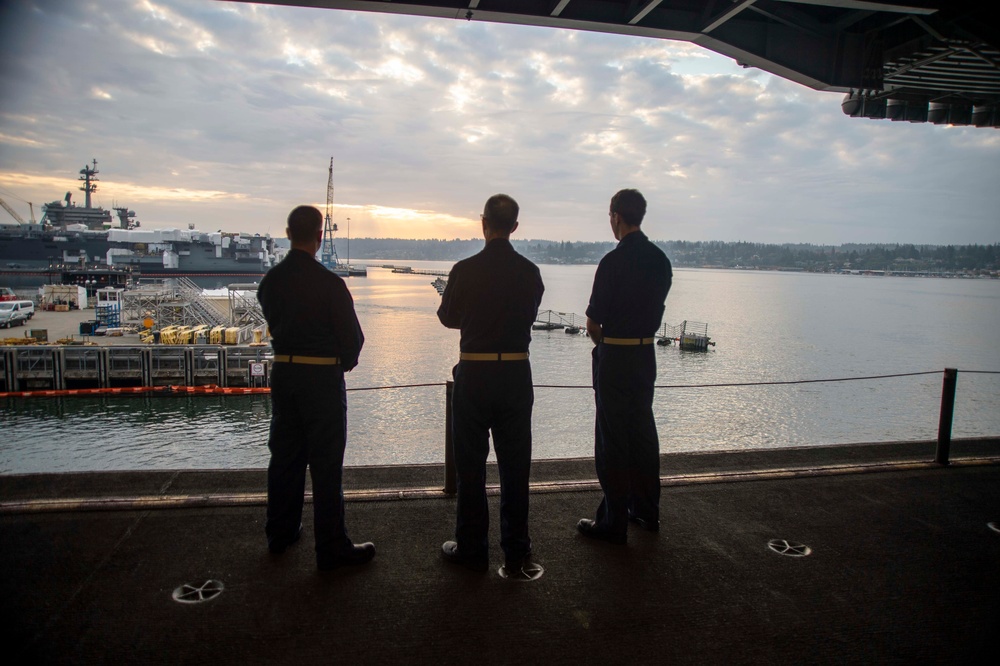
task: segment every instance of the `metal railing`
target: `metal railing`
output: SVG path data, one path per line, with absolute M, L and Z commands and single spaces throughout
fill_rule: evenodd
M 271 351 L 262 347 L 240 347 L 232 348 L 190 347 L 157 348 L 162 351 L 154 356 L 154 349 L 118 347 L 114 355 L 107 354 L 110 348 L 68 348 L 52 350 L 35 348 L 24 348 L 25 354 L 14 354 L 14 349 L 5 349 L 0 356 L 0 373 L 8 387 L 14 385 L 17 376 L 37 376 L 49 373 L 56 377 L 73 379 L 80 372 L 98 370 L 103 364 L 108 379 L 134 378 L 138 375 L 150 386 L 164 386 L 163 379 L 179 379 L 189 386 L 196 386 L 198 379 L 217 379 L 225 387 L 227 375 L 246 376 L 248 366 L 255 363 L 267 365 Z M 454 458 L 453 407 L 454 381 L 370 387 L 347 388 L 350 392 L 408 389 L 426 387 L 445 387 L 445 438 L 444 493 L 454 494 L 457 488 Z M 958 369 L 944 368 L 934 463 L 943 466 L 950 464 Z M 818 379 L 669 385 L 656 385 L 655 389 L 688 389 L 774 386 L 878 380 L 940 374 L 941 370 L 868 376 Z M 568 385 L 536 384 L 532 388 L 582 390 L 593 390 L 591 385 Z M 1000 374 L 1000 371 L 965 370 L 961 372 L 979 374 Z M 30 392 L 34 395 L 53 395 L 59 391 Z M 0 396 L 17 396 L 14 391 Z
M 943 466 L 949 465 L 958 369 L 946 368 L 943 373 L 943 383 L 934 463 Z M 437 386 L 444 386 L 446 390 L 444 490 L 445 494 L 455 494 L 457 486 L 457 478 L 454 461 L 453 417 L 452 404 L 454 382 L 450 380 L 444 383 L 375 387 L 348 388 L 347 391 L 365 391 Z M 942 371 L 924 371 L 923 372 L 897 373 L 884 375 L 822 379 L 700 384 L 668 385 L 656 385 L 655 389 L 680 389 L 769 386 L 863 381 L 939 374 Z M 535 384 L 533 388 L 593 390 L 591 385 L 565 385 Z M 982 371 L 970 370 L 962 372 L 981 374 L 1000 374 L 1000 371 Z

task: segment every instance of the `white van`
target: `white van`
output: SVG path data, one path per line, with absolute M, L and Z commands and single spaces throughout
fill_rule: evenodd
M 9 328 L 16 325 L 23 326 L 28 317 L 21 305 L 21 301 L 4 301 L 0 303 L 0 327 Z
M 35 311 L 35 307 L 33 301 L 27 300 L 18 301 L 21 311 L 25 314 L 27 319 L 29 320 L 34 317 Z

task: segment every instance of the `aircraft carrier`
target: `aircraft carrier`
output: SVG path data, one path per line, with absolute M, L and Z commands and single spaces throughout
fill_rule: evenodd
M 277 261 L 275 242 L 269 235 L 198 231 L 191 225 L 186 229 L 142 229 L 135 212 L 123 207 L 115 207 L 114 212 L 92 204 L 92 195 L 97 189 L 97 164 L 95 160 L 80 170 L 81 191 L 85 193 L 85 205 L 77 205 L 68 191 L 63 199 L 43 204 L 43 216 L 39 222 L 22 220 L 5 205 L 15 219 L 10 223 L 0 223 L 0 283 L 14 287 L 31 286 L 48 282 L 71 282 L 94 275 L 110 276 L 111 282 L 120 283 L 132 278 L 149 277 L 202 277 L 219 276 L 246 279 L 258 279 Z

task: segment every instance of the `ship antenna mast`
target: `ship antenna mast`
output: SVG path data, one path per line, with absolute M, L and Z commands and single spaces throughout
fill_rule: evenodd
M 329 269 L 333 269 L 338 265 L 339 261 L 334 243 L 334 234 L 338 229 L 336 224 L 332 222 L 333 199 L 334 195 L 333 174 L 333 159 L 331 156 L 329 168 L 327 188 L 326 206 L 324 222 L 323 240 L 321 254 L 321 263 Z
M 91 208 L 91 194 L 97 190 L 96 182 L 99 181 L 95 174 L 99 173 L 97 169 L 97 161 L 93 158 L 93 169 L 86 166 L 80 171 L 80 180 L 85 182 L 84 186 L 78 188 L 86 194 L 85 203 L 85 208 Z

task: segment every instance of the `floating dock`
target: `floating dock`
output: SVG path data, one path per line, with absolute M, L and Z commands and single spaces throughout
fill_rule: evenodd
M 370 264 L 369 267 L 387 269 L 394 273 L 401 274 L 405 274 L 448 277 L 450 272 L 430 269 L 417 269 L 407 266 L 402 266 L 391 264 L 386 264 L 378 265 Z

